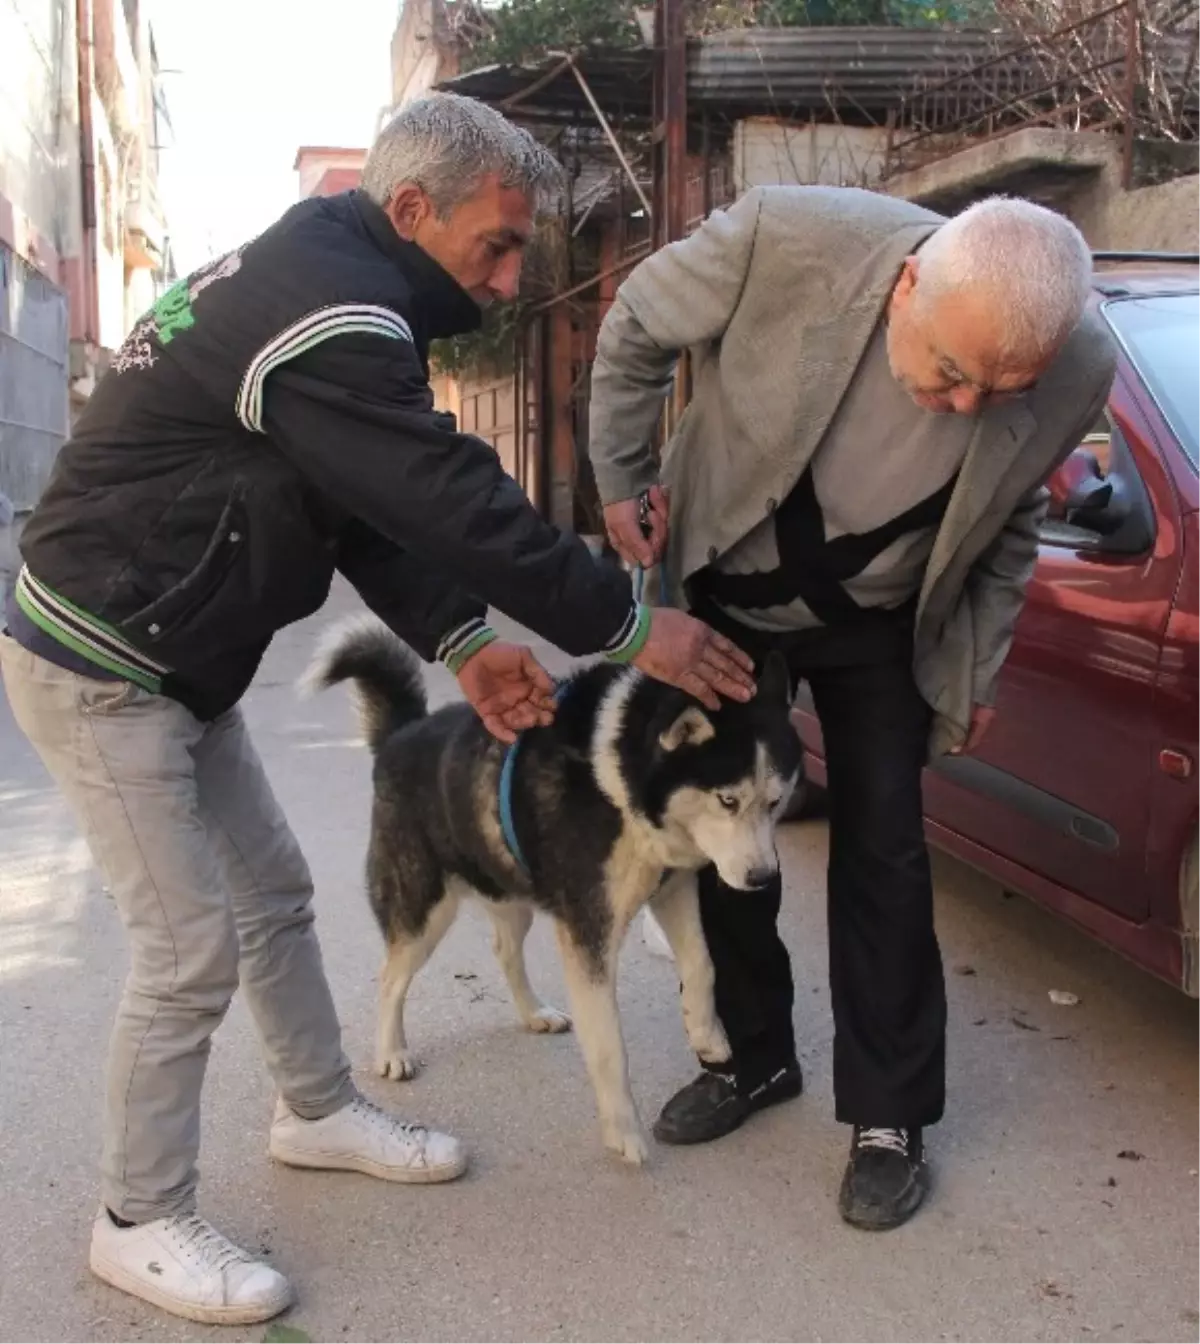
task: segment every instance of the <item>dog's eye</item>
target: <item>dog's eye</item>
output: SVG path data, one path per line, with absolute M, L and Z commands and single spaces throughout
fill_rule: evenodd
M 732 813 L 737 811 L 738 807 L 738 800 L 734 797 L 727 795 L 722 795 L 718 794 L 717 797 L 720 804 L 725 810 Z

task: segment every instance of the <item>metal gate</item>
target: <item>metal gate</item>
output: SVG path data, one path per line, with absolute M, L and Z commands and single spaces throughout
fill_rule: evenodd
M 56 454 L 68 432 L 69 400 L 68 377 L 69 349 L 68 308 L 66 294 L 0 243 L 0 490 L 20 512 L 34 506 L 49 476 Z

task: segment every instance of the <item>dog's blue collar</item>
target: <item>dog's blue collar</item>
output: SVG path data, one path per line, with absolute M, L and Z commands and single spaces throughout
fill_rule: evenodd
M 528 876 L 529 870 L 518 837 L 513 814 L 512 789 L 515 764 L 525 735 L 523 731 L 507 749 L 502 763 L 499 781 L 499 816 L 503 837 L 512 856 L 522 871 Z M 560 682 L 555 690 L 554 697 L 556 704 L 560 704 L 569 686 L 569 682 Z

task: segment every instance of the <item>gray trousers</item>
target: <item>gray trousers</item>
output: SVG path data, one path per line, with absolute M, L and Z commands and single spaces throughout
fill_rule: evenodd
M 95 681 L 54 666 L 0 634 L 0 669 L 13 713 L 72 808 L 117 905 L 129 942 L 130 965 L 112 1036 L 108 1063 L 102 1166 L 102 1200 L 118 1217 L 140 1223 L 194 1208 L 200 1129 L 200 1095 L 212 1034 L 226 1012 L 240 980 L 263 1043 L 268 1068 L 282 1097 L 303 1118 L 318 1119 L 339 1109 L 355 1096 L 315 932 L 310 874 L 236 708 L 206 724 L 176 702 L 122 682 Z

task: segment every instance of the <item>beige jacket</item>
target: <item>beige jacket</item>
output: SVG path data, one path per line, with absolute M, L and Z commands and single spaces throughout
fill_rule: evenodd
M 942 217 L 907 202 L 854 188 L 767 187 L 753 190 L 690 236 L 642 261 L 622 286 L 601 330 L 592 378 L 589 449 L 601 498 L 605 504 L 637 495 L 660 476 L 648 445 L 680 350 L 693 350 L 694 395 L 664 456 L 660 478 L 671 491 L 668 600 L 683 604 L 683 582 L 747 534 L 787 495 L 818 448 L 881 315 L 905 259 L 942 223 Z M 1103 407 L 1115 369 L 1115 349 L 1099 318 L 1087 315 L 1032 393 L 981 413 L 954 493 L 936 539 L 918 603 L 914 668 L 918 686 L 936 714 L 930 752 L 938 755 L 964 742 L 974 704 L 991 704 L 1034 565 L 1047 496 L 1042 483 L 1079 442 Z

